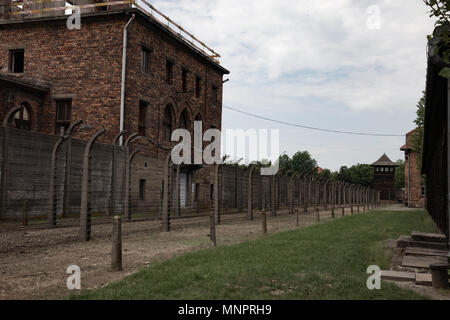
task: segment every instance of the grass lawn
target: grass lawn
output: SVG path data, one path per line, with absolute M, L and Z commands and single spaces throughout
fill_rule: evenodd
M 390 259 L 389 254 L 384 248 L 385 240 L 409 234 L 413 231 L 435 232 L 435 226 L 424 210 L 413 211 L 380 211 L 344 217 L 302 229 L 271 235 L 264 238 L 235 245 L 191 253 L 159 263 L 156 263 L 121 281 L 93 291 L 85 291 L 78 295 L 72 295 L 71 299 L 233 299 L 421 299 L 422 296 L 389 283 L 382 282 L 381 290 L 368 290 L 366 286 L 368 275 L 366 271 L 369 265 L 378 265 L 381 269 L 388 268 Z

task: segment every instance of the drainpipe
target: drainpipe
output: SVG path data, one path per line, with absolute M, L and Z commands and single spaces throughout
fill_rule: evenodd
M 135 18 L 135 14 L 132 14 L 131 18 L 125 26 L 124 28 L 123 39 L 123 44 L 122 65 L 122 69 L 121 90 L 121 94 L 120 115 L 120 131 L 121 133 L 124 129 L 124 120 L 125 88 L 126 66 L 127 45 L 127 41 L 128 27 Z M 121 136 L 120 139 L 120 145 L 123 145 L 123 136 Z
M 408 157 L 408 208 L 411 208 L 411 151 L 409 150 L 407 151 Z

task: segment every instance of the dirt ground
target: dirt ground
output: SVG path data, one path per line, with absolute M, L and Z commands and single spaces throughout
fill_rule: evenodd
M 160 233 L 160 220 L 133 222 L 123 222 L 122 227 L 123 255 L 123 272 L 110 272 L 112 238 L 111 240 L 112 223 L 92 225 L 92 241 L 86 243 L 77 241 L 78 227 L 72 226 L 65 226 L 49 229 L 26 227 L 0 232 L 0 299 L 60 299 L 74 292 L 67 289 L 66 282 L 69 275 L 65 273 L 68 266 L 75 265 L 81 267 L 81 289 L 96 288 L 121 279 L 153 263 L 189 252 L 210 247 L 209 234 L 209 218 L 205 217 L 172 219 L 172 231 L 168 233 Z M 228 245 L 256 238 L 261 236 L 261 216 L 255 211 L 255 220 L 248 221 L 244 213 L 222 216 L 222 223 L 217 228 L 217 240 L 219 246 Z M 280 210 L 275 218 L 268 215 L 268 233 L 275 233 L 296 228 L 296 215 L 288 215 L 287 210 Z M 316 213 L 300 216 L 300 226 L 303 227 L 316 223 Z M 331 211 L 321 211 L 321 219 L 331 219 Z M 351 214 L 349 208 L 346 214 Z
M 66 282 L 69 275 L 65 273 L 68 266 L 75 265 L 81 267 L 81 283 L 82 289 L 96 288 L 121 279 L 139 270 L 150 264 L 189 252 L 209 248 L 209 217 L 173 219 L 171 223 L 172 229 L 171 233 L 160 233 L 160 220 L 129 222 L 123 222 L 122 227 L 123 255 L 123 272 L 110 272 L 112 238 L 111 240 L 112 222 L 92 225 L 92 240 L 88 242 L 78 242 L 78 226 L 61 226 L 51 229 L 45 229 L 29 226 L 0 232 L 0 299 L 60 299 L 74 292 L 67 289 Z M 244 213 L 223 215 L 221 225 L 217 226 L 217 241 L 219 246 L 229 245 L 261 237 L 261 215 L 255 210 L 255 220 L 249 221 Z M 268 234 L 276 233 L 296 228 L 296 216 L 288 214 L 287 210 L 280 210 L 275 218 L 268 215 Z M 315 213 L 299 216 L 300 228 L 317 223 Z M 320 221 L 331 219 L 331 212 L 323 210 L 320 213 Z M 399 206 L 389 206 L 389 210 L 404 210 Z M 341 210 L 336 210 L 336 217 L 341 216 Z M 427 294 L 428 287 L 419 291 Z M 350 209 L 346 208 L 345 213 L 350 215 Z M 441 298 L 428 293 L 433 298 Z

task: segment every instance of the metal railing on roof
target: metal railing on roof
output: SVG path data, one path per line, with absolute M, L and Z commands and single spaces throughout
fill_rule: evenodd
M 100 2 L 94 3 L 76 4 L 76 0 L 70 2 L 63 0 L 13 0 L 8 4 L 0 5 L 0 15 L 1 19 L 18 19 L 56 15 L 71 15 L 75 9 L 96 9 L 100 11 L 117 10 L 117 6 L 126 6 L 133 7 L 138 9 L 147 16 L 151 18 L 176 36 L 183 39 L 187 43 L 203 53 L 217 63 L 220 63 L 218 59 L 222 56 L 208 46 L 194 35 L 175 22 L 166 15 L 157 9 L 146 0 L 124 0 Z

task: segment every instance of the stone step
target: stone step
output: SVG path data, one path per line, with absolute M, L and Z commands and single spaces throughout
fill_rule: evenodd
M 403 257 L 402 266 L 405 267 L 409 267 L 420 268 L 429 269 L 430 264 L 437 263 L 447 263 L 448 259 L 444 257 L 430 256 L 417 256 L 407 255 Z
M 418 241 L 431 242 L 447 244 L 447 239 L 445 235 L 443 234 L 428 233 L 422 232 L 412 232 L 411 237 L 413 241 Z
M 448 250 L 447 245 L 446 243 L 427 242 L 425 241 L 417 241 L 411 240 L 407 246 L 408 247 L 414 247 L 431 249 L 440 250 Z
M 414 272 L 410 272 L 392 271 L 382 270 L 381 273 L 381 279 L 384 280 L 388 280 L 402 282 L 406 282 L 410 281 L 414 282 L 415 280 L 415 276 L 416 276 Z
M 447 257 L 449 253 L 448 251 L 444 250 L 438 250 L 425 248 L 413 247 L 407 247 L 405 251 L 405 255 L 409 255 L 426 256 L 434 256 Z
M 415 282 L 417 285 L 432 286 L 432 275 L 428 273 L 416 273 L 416 278 Z

